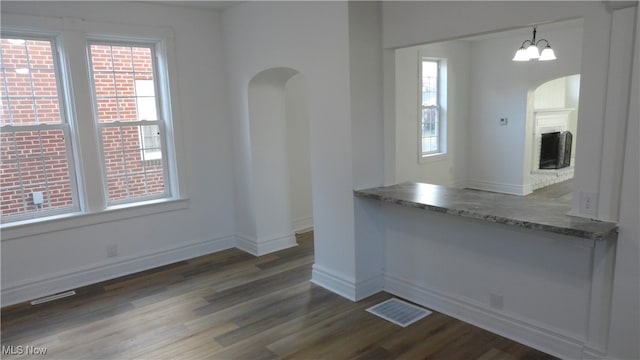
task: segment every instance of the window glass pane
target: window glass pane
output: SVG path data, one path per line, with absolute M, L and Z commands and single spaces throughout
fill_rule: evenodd
M 438 61 L 422 61 L 422 106 L 430 106 L 437 105 L 438 77 Z
M 164 165 L 161 154 L 159 125 L 125 125 L 121 126 L 110 126 L 102 129 L 102 139 L 107 181 L 107 190 L 109 201 L 115 201 L 164 194 L 165 187 L 164 182 Z
M 49 70 L 33 69 L 30 73 L 31 79 L 34 85 L 33 88 L 33 95 L 38 98 L 43 97 L 48 97 L 56 99 L 58 95 L 57 91 L 57 87 L 55 73 L 53 70 Z
M 147 73 L 146 76 L 151 76 L 153 70 L 151 49 L 144 47 L 132 47 L 134 59 L 134 69 L 136 73 Z
M 0 123 L 3 127 L 0 140 L 0 175 L 2 179 L 0 187 L 0 197 L 3 222 L 49 215 L 54 211 L 59 212 L 72 211 L 78 207 L 73 203 L 75 197 L 69 161 L 70 156 L 65 135 L 67 129 L 59 101 L 58 73 L 53 56 L 53 44 L 48 40 L 22 39 L 18 37 L 3 37 L 0 41 L 0 101 L 2 105 L 0 115 Z
M 116 95 L 120 98 L 134 97 L 136 96 L 134 88 L 134 78 L 133 73 L 129 72 L 130 73 L 115 72 L 116 91 Z
M 117 104 L 117 108 L 119 116 L 120 121 L 138 121 L 138 116 L 136 102 L 136 98 L 130 97 L 132 98 L 119 98 Z
M 97 99 L 108 98 L 115 98 L 116 94 L 115 82 L 114 81 L 115 76 L 113 72 L 96 71 L 93 75 L 94 85 L 94 89 Z
M 18 125 L 23 124 L 62 123 L 59 104 L 58 89 L 50 41 L 30 40 L 25 40 L 14 38 L 2 38 L 1 43 L 1 60 L 2 65 L 0 90 L 0 101 L 2 101 L 2 117 L 0 121 L 3 125 L 8 124 Z
M 432 107 L 424 107 L 422 110 L 422 131 L 421 135 L 422 141 L 422 154 L 437 152 L 441 149 L 439 149 L 438 108 L 434 106 Z
M 439 121 L 438 117 L 439 109 L 438 99 L 439 73 L 439 61 L 435 60 L 423 60 L 421 71 L 422 75 L 421 82 L 421 98 L 422 104 L 421 127 L 421 150 L 422 154 L 436 153 L 440 151 L 439 144 Z
M 111 52 L 113 64 L 113 70 L 116 72 L 121 72 L 132 73 L 133 69 L 132 58 L 132 47 L 122 46 L 111 46 Z
M 53 61 L 51 44 L 49 41 L 27 40 L 26 42 L 27 44 L 29 59 L 30 68 L 35 69 L 43 69 L 54 70 L 54 63 Z
M 50 124 L 61 123 L 60 111 L 57 98 L 42 98 L 38 99 L 35 99 L 35 106 L 38 119 L 39 123 L 44 124 Z
M 152 53 L 149 47 L 98 45 L 90 45 L 95 95 L 99 122 L 154 120 L 158 120 L 153 71 Z
M 0 193 L 2 217 L 31 213 L 35 213 L 45 210 L 58 210 L 73 207 L 73 200 L 69 167 L 65 145 L 65 139 L 63 130 L 59 129 L 51 130 L 34 130 L 28 131 L 2 132 L 0 153 L 3 157 L 0 166 L 0 174 L 2 181 Z
M 100 45 L 92 44 L 90 47 L 91 61 L 94 71 L 109 71 L 113 70 L 113 64 L 111 54 L 111 47 L 108 45 Z
M 135 201 L 147 197 L 156 197 L 165 195 L 165 179 L 166 166 L 162 152 L 162 136 L 158 113 L 158 101 L 154 76 L 152 48 L 147 46 L 99 45 L 93 44 L 89 49 L 91 53 L 98 119 L 101 130 L 101 136 L 108 197 L 109 202 Z

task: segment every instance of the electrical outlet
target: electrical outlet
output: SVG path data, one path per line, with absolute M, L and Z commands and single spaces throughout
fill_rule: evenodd
M 580 209 L 580 213 L 585 214 L 591 215 L 595 215 L 595 211 L 597 199 L 597 193 L 592 193 L 581 191 L 580 194 L 580 204 L 579 202 Z
M 118 249 L 117 244 L 110 244 L 112 245 L 107 245 L 106 249 L 107 255 L 107 257 L 116 257 L 118 254 Z
M 43 192 L 32 192 L 32 200 L 34 205 L 42 205 L 43 203 Z
M 503 308 L 503 296 L 501 295 L 490 293 L 490 306 L 495 309 L 500 310 L 504 309 Z

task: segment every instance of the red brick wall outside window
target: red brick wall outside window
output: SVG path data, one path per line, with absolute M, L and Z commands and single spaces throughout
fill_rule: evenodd
M 61 113 L 51 41 L 45 40 L 30 40 L 2 38 L 0 42 L 0 99 L 1 103 L 0 122 L 2 129 L 0 140 L 0 208 L 3 220 L 8 216 L 45 211 L 63 211 L 74 207 L 72 183 L 68 158 L 68 126 Z
M 68 125 L 61 111 L 57 74 L 50 40 L 27 40 L 2 38 L 1 47 L 0 98 L 1 102 L 0 123 L 2 130 L 0 141 L 0 197 L 3 223 L 9 217 L 47 211 L 68 211 L 78 206 L 74 203 L 73 170 Z M 98 130 L 103 153 L 105 184 L 108 202 L 129 201 L 165 194 L 165 167 L 161 144 L 162 120 L 158 116 L 154 74 L 152 48 L 141 46 L 118 46 L 107 44 L 93 44 L 89 47 Z M 39 194 L 42 194 L 42 203 L 38 204 Z
M 155 88 L 152 49 L 148 47 L 104 44 L 92 44 L 90 48 L 91 62 L 98 127 L 102 144 L 108 198 L 110 202 L 160 194 L 164 194 L 165 189 L 164 168 L 160 138 L 162 125 L 158 115 Z

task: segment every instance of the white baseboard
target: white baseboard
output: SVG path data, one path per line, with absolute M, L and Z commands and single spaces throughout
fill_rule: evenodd
M 356 293 L 354 281 L 351 279 L 346 279 L 335 273 L 327 269 L 316 264 L 313 265 L 311 282 L 326 289 L 347 299 L 352 301 L 356 301 Z
M 180 247 L 163 250 L 148 254 L 126 258 L 115 262 L 106 262 L 58 274 L 51 274 L 41 278 L 2 288 L 2 307 L 27 301 L 111 279 L 192 258 L 232 248 L 236 245 L 236 239 L 233 235 L 214 239 L 202 241 Z
M 386 273 L 385 280 L 385 291 L 461 320 L 513 340 L 527 345 L 561 358 L 574 359 L 583 358 L 584 341 L 571 334 L 523 319 L 518 318 L 512 315 L 497 311 L 472 301 L 451 296 L 429 289 L 417 286 L 407 281 Z
M 450 187 L 457 188 L 464 188 L 468 187 L 467 184 L 468 184 L 466 180 L 464 180 L 456 179 L 449 184 Z
M 294 219 L 292 222 L 292 226 L 295 233 L 299 233 L 309 231 L 313 229 L 313 218 L 311 217 L 303 217 L 305 218 Z
M 583 349 L 582 359 L 604 359 L 606 358 L 606 354 L 602 351 L 601 350 L 587 344 L 586 344 Z
M 532 192 L 531 185 L 512 184 L 493 182 L 487 181 L 471 180 L 466 183 L 466 188 L 502 193 L 523 196 L 528 194 Z
M 351 279 L 347 279 L 314 263 L 311 282 L 337 294 L 351 301 L 358 301 L 384 290 L 384 277 L 382 274 L 356 283 Z
M 285 249 L 292 247 L 297 245 L 295 234 L 286 235 L 264 240 L 252 239 L 242 236 L 236 236 L 236 247 L 240 250 L 244 251 L 255 256 L 260 256 Z
M 355 294 L 355 300 L 359 301 L 384 290 L 384 275 L 380 274 L 369 279 L 363 281 L 359 281 L 356 283 Z

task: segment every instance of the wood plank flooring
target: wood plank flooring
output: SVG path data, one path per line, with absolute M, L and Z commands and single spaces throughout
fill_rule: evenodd
M 79 289 L 76 296 L 36 306 L 22 304 L 2 309 L 1 338 L 4 359 L 205 359 L 463 359 L 554 359 L 551 356 L 436 312 L 404 329 L 366 312 L 365 308 L 392 297 L 386 293 L 380 293 L 357 303 L 352 302 L 310 283 L 313 254 L 313 233 L 298 236 L 299 246 L 258 258 L 234 249 L 189 260 Z M 46 356 L 7 355 L 10 350 L 16 351 L 18 346 L 32 346 L 47 349 Z
M 572 198 L 573 183 L 573 179 L 571 179 L 535 190 L 525 197 L 534 198 L 540 198 L 547 199 L 568 204 L 570 206 Z

